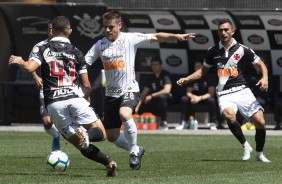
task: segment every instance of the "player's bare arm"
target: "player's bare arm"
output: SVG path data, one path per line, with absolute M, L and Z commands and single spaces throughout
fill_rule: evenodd
M 43 83 L 42 78 L 37 75 L 35 71 L 31 73 L 32 76 L 34 81 L 35 81 L 36 86 L 39 90 L 43 85 Z
M 80 74 L 81 85 L 83 92 L 85 96 L 83 97 L 87 100 L 90 101 L 90 99 L 91 85 L 88 77 L 88 73 L 84 73 Z
M 260 67 L 260 70 L 262 74 L 262 78 L 257 82 L 256 86 L 259 86 L 261 91 L 267 91 L 268 89 L 268 71 L 266 66 L 263 61 L 260 60 L 255 64 Z
M 182 78 L 179 79 L 176 83 L 181 86 L 182 86 L 192 81 L 197 80 L 205 76 L 207 73 L 209 69 L 207 67 L 203 66 L 202 67 L 190 75 L 186 77 Z
M 18 66 L 25 71 L 25 72 L 30 73 L 34 72 L 39 66 L 39 64 L 35 61 L 31 60 L 25 61 L 21 58 L 23 57 L 11 55 L 9 59 L 9 65 L 14 65 Z
M 182 41 L 186 41 L 190 38 L 194 38 L 196 35 L 196 33 L 177 34 L 167 33 L 159 32 L 161 33 L 155 33 L 152 35 L 151 42 L 168 42 L 176 40 Z

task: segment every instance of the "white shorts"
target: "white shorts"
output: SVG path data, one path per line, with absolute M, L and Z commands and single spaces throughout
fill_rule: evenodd
M 55 125 L 56 127 L 63 136 L 67 138 L 75 134 L 76 129 L 82 124 L 89 124 L 94 122 L 98 120 L 98 118 L 95 113 L 92 107 L 90 107 L 90 104 L 86 99 L 82 98 L 73 98 L 71 99 L 65 100 L 52 103 L 47 106 L 48 111 L 52 121 Z
M 225 109 L 229 107 L 233 109 L 236 114 L 239 109 L 239 111 L 243 117 L 247 120 L 254 114 L 261 109 L 262 111 L 263 109 L 262 107 L 256 99 L 252 92 L 249 88 L 246 88 L 240 91 L 228 94 L 218 97 L 218 100 L 220 111 L 221 114 L 224 110 Z

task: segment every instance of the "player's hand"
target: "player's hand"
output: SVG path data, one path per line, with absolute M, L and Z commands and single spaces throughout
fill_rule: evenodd
M 179 86 L 183 86 L 183 85 L 188 83 L 188 79 L 186 78 L 181 78 L 177 81 L 176 82 Z
M 37 76 L 33 76 L 33 78 L 35 82 L 36 87 L 39 89 L 43 87 L 43 83 L 42 78 L 41 78 L 36 75 Z
M 268 80 L 266 79 L 262 78 L 257 82 L 256 86 L 260 86 L 260 90 L 263 91 L 267 91 L 268 89 Z
M 185 34 L 179 34 L 179 36 L 178 40 L 181 41 L 186 41 L 190 38 L 194 38 L 196 35 L 196 33 L 189 33 Z
M 18 56 L 11 55 L 9 59 L 9 65 L 17 65 L 23 60 L 22 57 Z

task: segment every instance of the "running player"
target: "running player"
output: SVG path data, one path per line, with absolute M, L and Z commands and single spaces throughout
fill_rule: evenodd
M 87 64 L 91 65 L 100 57 L 104 65 L 106 80 L 106 94 L 104 112 L 104 124 L 107 134 L 107 139 L 119 147 L 129 151 L 129 164 L 132 169 L 138 170 L 141 166 L 141 159 L 145 151 L 143 147 L 137 145 L 137 128 L 132 116 L 140 98 L 138 82 L 135 79 L 135 57 L 137 48 L 145 44 L 149 44 L 153 42 L 167 42 L 176 40 L 183 41 L 187 41 L 188 38 L 195 37 L 195 33 L 185 34 L 155 33 L 154 34 L 130 33 L 121 32 L 122 24 L 121 14 L 118 11 L 110 10 L 103 15 L 103 29 L 105 37 L 95 43 L 85 56 L 86 62 Z M 121 124 L 124 124 L 124 134 L 120 133 Z
M 105 140 L 106 134 L 103 124 L 97 117 L 95 113 L 91 107 L 89 102 L 90 98 L 90 84 L 86 67 L 84 56 L 80 50 L 73 46 L 68 38 L 72 31 L 68 17 L 62 16 L 58 16 L 52 20 L 52 31 L 53 37 L 50 41 L 43 45 L 33 49 L 31 58 L 32 59 L 26 62 L 20 57 L 14 56 L 10 56 L 9 63 L 11 65 L 17 65 L 25 71 L 30 73 L 35 71 L 40 66 L 43 82 L 44 100 L 48 110 L 49 115 L 53 122 L 64 137 L 78 149 L 80 150 L 81 154 L 90 159 L 106 166 L 107 172 L 107 176 L 115 176 L 116 163 L 108 156 L 103 153 L 95 146 L 88 141 L 95 142 Z M 80 85 L 82 87 L 84 94 L 84 99 L 81 95 L 79 88 Z
M 216 89 L 220 110 L 224 117 L 227 121 L 229 128 L 233 134 L 243 146 L 243 155 L 242 160 L 249 160 L 251 153 L 254 150 L 252 148 L 246 139 L 236 118 L 236 112 L 239 111 L 245 118 L 250 120 L 256 126 L 256 133 L 255 137 L 256 143 L 256 155 L 255 157 L 257 161 L 266 162 L 271 162 L 263 155 L 263 150 L 266 136 L 265 121 L 262 107 L 254 96 L 248 85 L 244 76 L 245 71 L 244 66 L 245 64 L 252 63 L 255 67 L 260 69 L 262 76 L 256 85 L 259 86 L 262 91 L 267 91 L 268 87 L 268 71 L 263 61 L 257 56 L 253 50 L 239 43 L 233 38 L 234 30 L 232 23 L 229 19 L 223 19 L 219 21 L 218 28 L 218 34 L 221 41 L 216 46 L 212 47 L 208 50 L 204 64 L 201 68 L 185 78 L 178 79 L 177 84 L 182 86 L 187 83 L 201 78 L 206 75 L 209 69 L 213 66 L 217 67 L 217 74 L 219 81 Z
M 38 76 L 36 72 L 35 71 L 31 73 L 31 74 L 35 82 L 36 86 L 39 90 L 40 110 L 40 112 L 42 120 L 44 126 L 44 130 L 53 137 L 52 144 L 52 149 L 53 151 L 58 150 L 60 150 L 60 134 L 56 127 L 55 126 L 51 121 L 44 103 L 44 98 L 43 89 L 42 78 Z M 53 22 L 49 21 L 47 27 L 48 25 L 47 29 L 48 39 L 46 39 L 36 44 L 33 48 L 39 47 L 47 43 L 52 37 L 52 23 Z M 29 58 L 30 61 L 32 58 L 32 53 L 31 51 Z M 40 73 L 40 70 L 37 71 Z

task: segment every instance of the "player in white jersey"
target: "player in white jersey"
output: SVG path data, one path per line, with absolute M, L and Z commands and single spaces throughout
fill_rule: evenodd
M 85 56 L 86 63 L 90 65 L 100 57 L 104 65 L 106 80 L 106 93 L 104 113 L 104 124 L 107 134 L 107 139 L 119 147 L 129 151 L 129 164 L 132 169 L 138 170 L 141 166 L 141 158 L 145 151 L 143 147 L 137 145 L 137 128 L 132 116 L 134 110 L 138 103 L 140 95 L 139 90 L 139 86 L 135 78 L 135 57 L 137 48 L 144 44 L 149 44 L 153 42 L 166 42 L 176 40 L 183 41 L 187 41 L 188 38 L 195 37 L 195 33 L 185 34 L 155 33 L 154 34 L 130 33 L 121 32 L 122 22 L 120 12 L 113 10 L 111 10 L 103 15 L 103 29 L 105 37 L 95 43 Z M 124 124 L 124 134 L 120 133 L 121 124 Z
M 52 150 L 60 150 L 60 134 L 56 127 L 55 126 L 51 121 L 44 103 L 44 98 L 43 89 L 42 78 L 38 76 L 36 72 L 32 72 L 31 74 L 35 82 L 36 86 L 39 90 L 40 110 L 40 112 L 42 120 L 44 126 L 44 130 L 53 137 L 52 144 Z M 53 22 L 49 21 L 47 27 L 47 29 L 48 39 L 46 39 L 38 43 L 34 46 L 32 50 L 37 47 L 41 46 L 44 44 L 45 44 L 51 39 L 52 35 L 52 23 Z M 32 55 L 30 53 L 29 60 Z
M 219 81 L 216 90 L 220 110 L 223 116 L 227 121 L 229 128 L 233 134 L 243 146 L 243 160 L 249 160 L 251 153 L 254 150 L 252 148 L 246 139 L 236 118 L 236 113 L 239 109 L 240 114 L 255 124 L 256 130 L 255 140 L 256 142 L 256 155 L 255 157 L 257 161 L 266 162 L 271 162 L 263 155 L 263 150 L 266 136 L 265 121 L 262 107 L 257 100 L 248 86 L 244 74 L 247 73 L 245 66 L 249 64 L 253 64 L 255 68 L 261 71 L 262 76 L 256 85 L 259 86 L 262 91 L 267 91 L 268 87 L 268 71 L 262 60 L 257 56 L 253 50 L 237 42 L 233 37 L 235 31 L 231 22 L 229 19 L 223 19 L 219 21 L 218 28 L 218 34 L 221 41 L 216 46 L 212 47 L 208 50 L 204 64 L 200 69 L 185 78 L 178 79 L 177 83 L 182 86 L 191 81 L 196 80 L 206 75 L 209 69 L 213 66 L 217 67 L 217 74 Z

